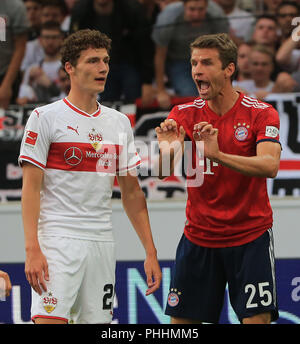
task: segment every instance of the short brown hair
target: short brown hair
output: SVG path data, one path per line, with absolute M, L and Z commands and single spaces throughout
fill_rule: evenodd
M 203 35 L 197 38 L 192 42 L 190 46 L 191 50 L 195 49 L 214 49 L 218 50 L 220 60 L 222 64 L 222 68 L 225 69 L 232 62 L 235 66 L 235 71 L 231 77 L 231 80 L 233 80 L 237 71 L 237 59 L 238 49 L 236 45 L 229 36 L 228 34 L 224 33 L 219 34 Z
M 251 52 L 253 51 L 262 53 L 269 56 L 272 63 L 274 63 L 275 55 L 273 51 L 268 47 L 264 45 L 260 44 L 256 44 L 252 46 L 252 48 Z
M 109 54 L 111 47 L 111 39 L 106 35 L 97 30 L 83 29 L 85 30 L 80 30 L 72 34 L 66 38 L 61 49 L 61 62 L 64 67 L 66 62 L 70 62 L 71 65 L 76 66 L 78 59 L 80 56 L 81 52 L 90 48 L 98 49 L 102 49 L 102 48 L 106 49 Z

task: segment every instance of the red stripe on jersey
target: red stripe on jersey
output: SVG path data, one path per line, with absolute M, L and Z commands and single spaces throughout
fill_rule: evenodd
M 72 104 L 65 98 L 63 100 L 67 106 L 68 106 L 74 111 L 84 116 L 89 117 L 96 117 L 100 114 L 101 110 L 100 106 L 97 111 L 94 114 L 90 115 L 79 109 Z
M 116 173 L 119 167 L 119 155 L 122 150 L 122 146 L 110 144 L 102 144 L 100 149 L 96 151 L 91 144 L 87 143 L 69 142 L 58 142 L 50 144 L 50 146 L 46 168 L 52 169 L 76 171 L 97 172 Z
M 300 161 L 298 160 L 281 160 L 279 169 L 282 170 L 300 170 Z
M 43 164 L 27 156 L 23 155 L 22 154 L 19 158 L 20 161 L 27 161 L 36 165 L 37 165 L 42 168 L 45 169 L 46 166 Z

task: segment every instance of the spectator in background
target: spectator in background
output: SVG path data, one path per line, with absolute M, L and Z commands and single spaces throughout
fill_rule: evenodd
M 35 64 L 29 67 L 25 72 L 18 98 L 18 104 L 21 105 L 32 102 L 45 103 L 53 100 L 53 98 L 58 96 L 60 92 L 58 85 L 58 71 L 61 66 L 60 57 L 60 50 L 63 42 L 64 36 L 59 23 L 55 22 L 47 22 L 42 25 L 40 37 L 40 41 L 44 51 L 44 58 L 39 64 Z
M 14 103 L 17 96 L 21 78 L 21 76 L 19 72 L 21 63 L 24 55 L 27 38 L 28 23 L 26 16 L 26 9 L 24 3 L 20 0 L 13 0 L 9 1 L 0 1 L 0 16 L 5 19 L 6 24 L 5 31 L 5 40 L 0 40 L 0 108 L 6 109 L 10 103 Z
M 65 5 L 59 0 L 42 0 L 42 4 L 41 25 L 47 22 L 51 21 L 55 21 L 61 25 L 62 28 L 63 24 L 63 21 L 65 13 Z M 25 55 L 22 61 L 21 68 L 22 73 L 32 65 L 40 63 L 44 57 L 44 50 L 41 44 L 39 37 L 27 43 L 26 48 Z
M 280 31 L 280 35 L 281 43 L 282 43 L 290 37 L 295 26 L 292 25 L 292 22 L 293 18 L 298 17 L 300 12 L 299 10 L 299 6 L 296 2 L 292 1 L 285 1 L 280 4 L 279 5 L 276 12 L 276 16 L 278 24 Z
M 151 38 L 151 25 L 146 16 L 145 11 L 141 3 L 136 0 L 79 0 L 76 4 L 72 13 L 71 22 L 71 32 L 86 28 L 98 30 L 108 35 L 112 40 L 112 47 L 110 57 L 110 72 L 109 72 L 105 90 L 101 95 L 101 101 L 114 101 L 121 100 L 127 102 L 133 102 L 141 96 L 143 105 L 151 104 L 155 98 L 152 82 L 154 77 L 153 68 L 154 47 Z
M 161 11 L 168 5 L 175 2 L 179 2 L 182 0 L 154 0 L 158 5 L 160 9 L 160 11 Z
M 284 0 L 263 0 L 263 13 L 266 14 L 272 15 L 276 15 L 276 12 L 278 7 L 282 2 Z
M 264 45 L 268 47 L 275 52 L 279 45 L 278 26 L 277 22 L 275 17 L 271 15 L 260 15 L 256 20 L 252 37 L 253 42 L 256 44 Z
M 23 0 L 26 8 L 27 18 L 29 23 L 28 40 L 29 41 L 35 39 L 39 36 L 41 24 L 42 3 L 42 0 Z
M 61 66 L 58 72 L 58 86 L 60 90 L 60 95 L 59 93 L 58 99 L 62 99 L 66 97 L 69 93 L 71 85 L 70 83 L 70 79 L 68 73 L 67 74 L 63 66 Z
M 300 86 L 300 26 L 297 27 L 295 27 L 290 37 L 283 42 L 276 54 L 276 60 L 277 62 L 283 70 L 289 73 L 292 73 L 292 76 Z M 298 86 L 295 91 L 299 92 L 300 90 Z
M 62 29 L 63 31 L 68 33 L 70 30 L 71 18 L 71 14 L 73 9 L 75 5 L 78 0 L 64 0 L 67 9 L 67 13 L 62 23 Z
M 247 80 L 251 79 L 249 56 L 251 52 L 251 44 L 246 42 L 243 42 L 245 43 L 241 43 L 238 47 L 237 64 L 237 71 L 235 79 L 232 84 L 235 86 L 236 82 Z
M 236 43 L 240 43 L 240 41 L 248 41 L 251 33 L 252 26 L 255 21 L 255 17 L 250 13 L 246 11 L 239 8 L 237 0 L 214 0 L 223 10 L 228 19 L 230 26 L 230 32 L 233 37 L 231 38 L 237 38 Z
M 274 83 L 271 79 L 271 75 L 274 67 L 273 60 L 274 55 L 272 50 L 262 45 L 256 45 L 252 47 L 249 57 L 249 61 L 250 77 L 248 80 L 239 81 L 235 83 L 235 87 L 241 88 L 241 91 L 250 96 L 262 99 L 261 94 L 265 95 L 271 92 L 274 85 Z
M 42 0 L 42 10 L 41 17 L 42 23 L 48 22 L 51 21 L 56 21 L 60 23 L 62 26 L 65 17 L 67 13 L 67 7 L 64 1 L 62 0 Z
M 165 78 L 165 74 L 169 80 L 171 88 L 175 91 L 176 95 L 183 96 L 197 96 L 198 94 L 196 87 L 191 77 L 190 68 L 190 52 L 189 45 L 195 38 L 202 34 L 206 34 L 222 32 L 228 32 L 229 26 L 226 17 L 224 20 L 213 20 L 212 16 L 207 12 L 208 4 L 208 0 L 184 0 L 184 12 L 176 11 L 171 15 L 167 15 L 163 12 L 171 11 L 171 5 L 167 6 L 158 17 L 155 25 L 153 29 L 152 37 L 156 45 L 155 60 L 155 78 L 157 89 L 157 98 L 159 105 L 163 108 L 167 108 L 171 105 L 170 94 L 166 91 Z M 177 10 L 177 6 L 173 7 Z
M 164 8 L 170 4 L 175 2 L 178 3 L 182 1 L 178 0 L 138 0 L 143 6 L 145 10 L 146 15 L 149 21 L 153 24 L 155 23 L 157 16 Z
M 256 45 L 252 47 L 249 59 L 250 65 L 250 80 L 239 81 L 235 83 L 235 88 L 248 95 L 256 98 L 261 100 L 265 98 L 268 94 L 273 93 L 277 93 L 292 92 L 296 84 L 292 79 L 292 78 L 284 73 L 280 74 L 274 83 L 271 78 L 274 66 L 274 62 L 275 56 L 273 51 L 269 48 L 263 45 Z M 283 80 L 290 80 L 290 83 L 288 83 Z

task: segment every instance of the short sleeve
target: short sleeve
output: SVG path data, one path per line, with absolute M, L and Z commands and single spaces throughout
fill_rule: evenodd
M 167 118 L 167 119 L 171 119 L 176 121 L 178 126 L 182 125 L 182 124 L 179 119 L 177 108 L 177 106 L 174 106 L 171 110 Z
M 17 35 L 27 33 L 29 26 L 26 13 L 26 8 L 23 2 L 19 2 L 15 3 L 15 9 L 13 18 L 11 18 L 12 22 L 13 30 L 14 34 Z
M 254 128 L 256 135 L 256 142 L 257 144 L 264 141 L 271 141 L 275 142 L 280 143 L 279 138 L 280 123 L 279 116 L 278 112 L 272 107 L 270 107 L 262 111 L 258 114 L 256 119 Z
M 45 114 L 40 112 L 40 110 L 36 109 L 31 113 L 24 130 L 24 134 L 21 145 L 19 158 L 18 159 L 19 165 L 22 165 L 22 161 L 27 161 L 33 164 L 42 169 L 45 169 L 47 162 L 48 153 L 51 141 L 50 138 L 50 127 Z
M 126 118 L 125 125 L 125 129 L 120 138 L 122 143 L 122 145 L 119 157 L 119 163 L 117 169 L 117 173 L 120 175 L 126 175 L 126 172 L 133 169 L 138 167 L 141 163 L 141 159 L 138 153 L 135 145 L 133 132 L 128 118 Z

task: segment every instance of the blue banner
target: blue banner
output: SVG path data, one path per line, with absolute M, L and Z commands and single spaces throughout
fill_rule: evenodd
M 145 276 L 143 269 L 143 262 L 139 261 L 123 262 L 117 262 L 116 275 L 116 295 L 114 303 L 114 312 L 113 323 L 124 324 L 169 324 L 170 318 L 164 314 L 164 310 L 168 293 L 173 261 L 160 261 L 163 277 L 160 289 L 153 295 L 145 297 L 145 292 L 147 288 Z M 300 324 L 300 259 L 276 259 L 277 288 L 280 318 L 275 323 L 282 324 Z M 30 287 L 25 276 L 23 263 L 17 264 L 11 263 L 9 264 L 0 264 L 0 270 L 6 271 L 10 276 L 13 287 L 11 294 L 6 300 L 0 302 L 0 323 L 11 324 L 18 324 L 31 323 L 30 316 L 31 292 Z M 239 323 L 230 305 L 227 289 L 226 290 L 223 309 L 220 320 L 220 324 Z

